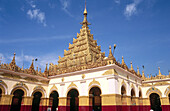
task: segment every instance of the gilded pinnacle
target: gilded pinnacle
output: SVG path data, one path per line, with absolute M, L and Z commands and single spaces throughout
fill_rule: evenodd
M 123 55 L 122 57 L 122 64 L 125 64 L 124 61 Z
M 162 75 L 160 71 L 160 67 L 158 67 L 159 73 L 159 75 Z
M 131 64 L 131 70 L 133 70 L 132 60 L 130 64 Z

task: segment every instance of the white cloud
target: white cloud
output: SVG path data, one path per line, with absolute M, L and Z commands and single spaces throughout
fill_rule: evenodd
M 45 15 L 45 13 L 41 11 L 39 10 L 41 9 L 32 9 L 34 10 L 29 9 L 27 12 L 27 15 L 31 18 L 29 19 L 34 19 L 38 21 L 38 22 L 43 24 L 43 26 L 46 26 Z
M 137 14 L 137 7 L 142 0 L 134 0 L 134 2 L 130 4 L 127 4 L 124 12 L 124 15 L 129 18 L 130 17 L 133 15 Z
M 46 21 L 46 19 L 45 12 L 43 12 L 39 9 L 38 9 L 33 0 L 29 1 L 26 2 L 30 5 L 31 9 L 30 8 L 27 12 L 27 14 L 31 20 L 32 19 L 37 20 L 37 22 L 43 24 L 43 26 L 47 26 Z M 22 8 L 21 9 L 22 11 Z
M 120 4 L 120 0 L 113 0 L 116 2 L 114 3 Z
M 124 13 L 126 17 L 129 17 L 136 13 L 137 13 L 136 4 L 134 3 L 127 5 Z
M 4 54 L 0 53 L 0 59 L 1 63 L 6 63 L 7 61 L 6 60 L 6 56 L 5 58 Z
M 73 17 L 73 16 L 68 10 L 69 4 L 70 6 L 70 1 L 68 0 L 60 0 L 60 2 L 62 6 L 62 10 L 66 13 L 71 17 Z

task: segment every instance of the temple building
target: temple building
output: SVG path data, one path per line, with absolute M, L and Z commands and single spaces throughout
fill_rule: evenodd
M 113 49 L 110 45 L 109 50 L 109 54 L 107 58 L 104 52 L 101 52 L 101 46 L 98 45 L 96 39 L 95 41 L 93 37 L 88 26 L 90 24 L 87 20 L 87 11 L 85 6 L 84 15 L 84 19 L 82 23 L 81 22 L 82 27 L 76 38 L 73 38 L 73 44 L 69 43 L 68 48 L 70 50 L 64 50 L 64 56 L 62 57 L 59 56 L 58 64 L 54 64 L 46 65 L 44 72 L 34 67 L 34 60 L 28 70 L 18 67 L 14 57 L 16 56 L 15 52 L 11 63 L 7 64 L 0 64 L 0 111 L 60 111 L 149 111 L 152 109 L 155 111 L 170 111 L 170 74 L 163 75 L 158 67 L 159 74 L 154 77 L 146 77 L 143 70 L 141 75 L 138 67 L 137 72 L 134 70 L 132 62 L 130 63 L 131 67 L 129 68 L 126 64 L 123 57 L 121 63 L 117 62 L 113 54 L 113 50 L 117 46 L 115 45 Z

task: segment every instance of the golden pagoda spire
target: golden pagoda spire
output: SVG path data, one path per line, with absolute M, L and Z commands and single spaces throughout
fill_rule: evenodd
M 112 51 L 111 50 L 111 46 L 109 46 L 109 58 L 113 57 Z
M 135 70 L 133 69 L 132 60 L 130 64 L 131 64 L 131 70 Z
M 87 13 L 86 4 L 86 0 L 85 1 L 85 7 L 83 15 L 84 15 L 84 19 L 82 23 L 80 23 L 84 26 L 87 26 L 91 24 L 89 22 L 88 24 L 87 17 Z
M 15 57 L 16 53 L 14 51 L 14 55 L 12 60 L 10 64 L 9 63 L 10 69 L 10 70 L 15 71 L 16 71 L 17 67 L 16 69 L 17 65 L 16 67 Z
M 30 68 L 34 68 L 34 63 L 33 65 L 34 59 L 32 59 L 32 63 L 30 67 Z
M 137 75 L 140 75 L 139 68 L 137 65 Z
M 122 65 L 121 63 L 122 68 L 126 69 L 124 70 L 129 70 L 126 64 L 125 64 L 123 56 L 122 57 Z
M 143 81 L 145 79 L 145 75 L 143 70 L 142 72 L 142 77 Z
M 85 1 L 85 7 L 84 14 L 87 14 L 86 4 L 86 0 Z
M 122 65 L 125 64 L 123 56 L 122 57 Z
M 15 57 L 16 53 L 14 51 L 14 55 L 12 60 L 10 64 L 11 66 L 16 64 L 15 59 Z
M 160 67 L 158 67 L 159 72 L 159 76 L 162 75 L 160 71 Z
M 28 68 L 28 73 L 31 74 L 36 74 L 36 70 L 35 72 L 33 61 L 34 63 L 34 59 L 32 59 L 32 63 L 29 69 Z
M 48 65 L 47 63 L 46 66 L 44 73 L 47 78 L 48 76 L 48 67 L 47 69 Z

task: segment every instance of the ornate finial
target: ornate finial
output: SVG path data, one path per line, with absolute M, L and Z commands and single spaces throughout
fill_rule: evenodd
M 48 65 L 47 63 L 46 66 L 44 73 L 47 78 L 48 76 L 48 67 L 47 69 Z
M 36 72 L 35 71 L 33 61 L 34 63 L 34 59 L 32 59 L 32 63 L 29 69 L 28 68 L 28 73 L 31 74 L 35 74 Z
M 112 51 L 111 50 L 111 46 L 109 46 L 109 58 L 112 57 L 113 57 Z
M 137 65 L 137 75 L 140 75 L 139 68 Z
M 85 27 L 87 27 L 87 26 L 91 24 L 89 22 L 88 24 L 87 17 L 87 13 L 86 4 L 86 0 L 85 1 L 85 7 L 83 15 L 84 13 L 84 19 L 82 23 L 79 24 L 81 24 Z
M 143 70 L 142 73 L 142 78 L 145 78 L 145 75 Z
M 87 14 L 86 5 L 86 0 L 85 1 L 85 7 L 84 14 Z
M 162 75 L 160 71 L 160 67 L 158 67 L 159 73 L 159 75 Z
M 123 56 L 122 57 L 122 64 L 125 64 Z
M 130 64 L 131 64 L 131 70 L 135 70 L 133 69 L 132 60 Z

